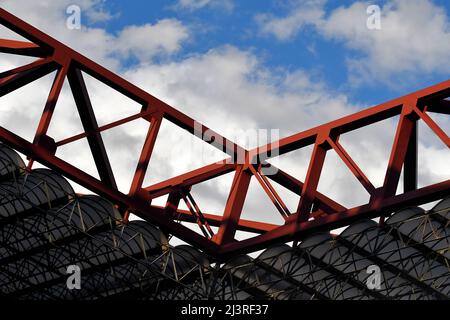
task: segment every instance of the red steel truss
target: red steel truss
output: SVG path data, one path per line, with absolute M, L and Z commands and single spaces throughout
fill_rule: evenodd
M 194 120 L 108 70 L 0 8 L 0 23 L 31 42 L 0 39 L 0 52 L 38 58 L 33 63 L 0 73 L 0 97 L 55 71 L 57 71 L 33 141 L 28 141 L 0 126 L 0 140 L 30 158 L 29 168 L 37 161 L 115 203 L 123 212 L 125 222 L 131 212 L 157 225 L 167 232 L 219 258 L 264 248 L 275 242 L 296 240 L 318 230 L 328 230 L 349 224 L 356 219 L 382 217 L 397 209 L 410 205 L 416 205 L 440 199 L 450 193 L 450 179 L 417 189 L 417 122 L 422 121 L 450 148 L 450 138 L 430 116 L 430 112 L 450 115 L 450 80 L 382 104 L 248 151 L 202 125 L 199 133 Z M 207 133 L 215 137 L 208 142 L 228 154 L 230 158 L 149 186 L 143 186 L 144 179 L 163 118 L 197 136 Z M 383 185 L 377 189 L 339 142 L 340 135 L 399 115 L 399 120 Z M 114 174 L 100 133 L 136 119 L 145 119 L 148 123 L 148 131 L 129 193 L 125 194 L 117 189 Z M 328 151 L 335 152 L 370 195 L 370 202 L 361 206 L 347 208 L 317 191 L 325 158 Z M 97 123 L 83 76 L 84 72 L 142 105 L 140 113 L 102 126 Z M 67 77 L 84 129 L 81 134 L 56 142 L 47 133 L 58 98 Z M 190 192 L 192 186 L 234 171 L 234 178 L 223 214 L 217 215 L 202 212 Z M 282 226 L 240 219 L 252 175 L 256 178 L 285 221 Z M 313 144 L 313 150 L 304 182 L 277 168 L 274 175 L 264 175 L 262 168 L 270 165 L 265 161 L 273 155 L 281 155 Z M 83 139 L 87 139 L 100 179 L 96 178 L 54 155 L 58 147 Z M 300 196 L 297 212 L 290 212 L 269 181 L 274 181 Z M 236 241 L 235 236 L 237 229 L 258 234 L 246 240 Z M 168 194 L 166 207 L 151 205 L 152 199 Z M 196 222 L 203 233 L 198 233 L 183 225 L 179 221 Z M 400 194 L 396 194 L 402 168 L 404 173 L 404 191 Z M 180 200 L 185 201 L 189 210 L 178 209 Z M 245 160 L 239 164 L 234 160 L 243 155 Z M 211 226 L 219 227 L 215 234 Z

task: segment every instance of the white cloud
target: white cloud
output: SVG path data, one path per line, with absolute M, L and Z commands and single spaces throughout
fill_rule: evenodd
M 403 1 L 399 0 L 392 0 L 382 7 L 381 30 L 370 30 L 364 26 L 367 18 L 366 9 L 369 3 L 358 2 L 346 8 L 342 7 L 332 12 L 330 16 L 319 25 L 320 32 L 332 39 L 340 40 L 349 48 L 362 54 L 362 58 L 349 58 L 348 63 L 352 81 L 357 83 L 361 81 L 368 83 L 379 80 L 392 85 L 401 78 L 407 81 L 415 76 L 436 73 L 444 74 L 449 72 L 450 68 L 446 62 L 450 59 L 450 20 L 444 9 L 436 5 L 432 1 L 416 0 Z
M 305 26 L 314 24 L 322 19 L 324 12 L 323 6 L 326 0 L 300 0 L 295 2 L 295 4 L 288 15 L 284 17 L 276 17 L 272 14 L 260 14 L 256 15 L 256 21 L 259 25 L 260 29 L 262 33 L 274 35 L 277 39 L 285 41 L 290 39 L 302 30 Z
M 189 38 L 189 30 L 179 21 L 175 19 L 163 19 L 152 25 L 148 24 L 141 26 L 126 26 L 119 34 L 116 43 L 117 52 L 126 58 L 132 55 L 136 57 L 141 61 L 146 60 L 150 60 L 154 56 L 160 54 L 166 55 L 175 53 L 181 49 L 181 43 Z
M 90 23 L 94 23 L 105 22 L 110 20 L 118 16 L 118 14 L 113 14 L 106 9 L 106 0 L 81 0 L 83 1 L 78 0 L 77 4 L 81 3 L 80 7 L 85 11 L 85 14 L 88 19 Z
M 373 3 L 358 1 L 349 6 L 341 6 L 324 15 L 324 1 L 302 1 L 285 17 L 264 16 L 266 19 L 257 18 L 260 23 L 260 27 L 263 32 L 272 34 L 280 40 L 291 40 L 300 33 L 306 25 L 314 26 L 319 34 L 330 40 L 341 42 L 358 56 L 348 53 L 347 58 L 350 80 L 354 84 L 367 84 L 379 82 L 394 86 L 399 86 L 410 81 L 414 81 L 415 77 L 434 73 L 447 74 L 450 68 L 446 62 L 450 57 L 450 20 L 445 9 L 427 0 L 390 0 L 381 9 L 381 30 L 369 30 L 366 25 L 368 16 L 366 11 L 368 6 Z
M 83 0 L 75 3 L 81 7 L 82 28 L 71 30 L 66 27 L 66 8 L 70 5 L 74 4 L 72 0 L 61 0 L 56 2 L 38 1 L 31 2 L 24 0 L 1 0 L 0 3 L 2 7 L 42 30 L 50 34 L 55 38 L 68 45 L 92 59 L 114 70 L 119 70 L 121 66 L 121 58 L 133 56 L 139 59 L 148 60 L 157 55 L 169 55 L 179 50 L 182 43 L 189 38 L 189 29 L 176 19 L 163 19 L 153 24 L 149 24 L 128 26 L 121 30 L 118 35 L 114 35 L 99 27 L 91 27 L 85 24 L 83 17 L 97 17 L 96 20 L 114 16 L 103 7 L 103 1 L 97 0 Z
M 282 128 L 282 135 L 296 132 L 355 110 L 349 105 L 346 97 L 333 92 L 327 93 L 327 88 L 316 79 L 311 79 L 309 75 L 302 71 L 290 72 L 279 70 L 275 71 L 263 67 L 258 57 L 250 51 L 244 51 L 231 46 L 223 46 L 178 62 L 140 66 L 125 73 L 126 77 L 157 96 L 204 123 L 215 130 L 230 135 L 237 129 Z M 327 106 L 321 109 L 320 105 Z
M 193 11 L 205 8 L 206 7 L 218 8 L 223 9 L 229 12 L 233 10 L 234 6 L 233 1 L 231 0 L 178 0 L 174 7 L 176 9 L 186 10 Z
M 211 2 L 211 0 L 179 0 L 177 4 L 179 7 L 193 10 L 202 8 L 210 4 Z

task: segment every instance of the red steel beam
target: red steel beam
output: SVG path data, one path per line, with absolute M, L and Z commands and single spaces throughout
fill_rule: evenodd
M 409 105 L 404 105 L 402 114 L 399 121 L 392 148 L 383 186 L 383 197 L 387 197 L 395 195 L 397 190 L 402 168 L 405 161 L 408 148 L 415 123 L 415 119 L 412 118 L 414 113 Z
M 362 171 L 351 157 L 340 144 L 337 140 L 335 141 L 328 137 L 327 141 L 353 174 L 359 181 L 363 186 L 369 194 L 373 194 L 375 192 L 375 188 L 373 185 Z
M 179 190 L 170 193 L 166 202 L 166 206 L 164 208 L 164 214 L 169 216 L 173 218 L 177 217 L 178 213 L 178 208 L 180 201 L 182 197 L 180 192 Z
M 94 135 L 101 132 L 121 125 L 138 119 L 145 118 L 151 116 L 154 112 L 144 111 L 130 116 L 98 127 L 97 130 L 89 132 L 84 132 L 64 139 L 56 142 L 56 146 L 58 147 L 69 143 L 74 142 L 87 137 L 90 135 Z
M 92 106 L 90 100 L 86 85 L 80 70 L 74 67 L 70 67 L 67 76 L 75 101 L 83 127 L 86 132 L 95 132 L 95 134 L 86 136 L 100 177 L 103 182 L 114 189 L 117 189 L 117 187 L 114 176 L 101 135 L 98 131 L 98 126 L 94 111 Z
M 418 121 L 413 119 L 413 126 L 412 128 L 408 146 L 407 148 L 405 160 L 403 168 L 404 172 L 403 171 L 404 177 L 403 176 L 404 187 L 404 192 L 412 191 L 417 189 L 418 183 Z
M 297 222 L 299 223 L 305 221 L 309 219 L 318 185 L 325 159 L 328 148 L 324 145 L 328 142 L 321 136 L 319 136 L 313 150 L 306 177 L 305 182 L 302 188 L 300 199 L 297 210 Z
M 4 39 L 0 39 L 0 52 L 25 56 L 40 57 L 46 56 L 48 53 L 44 49 L 33 43 L 21 41 Z
M 131 186 L 130 190 L 130 194 L 133 195 L 138 193 L 142 191 L 142 184 L 146 175 L 150 158 L 154 148 L 159 130 L 162 122 L 162 114 L 158 114 L 151 118 L 150 125 L 146 139 L 142 150 L 133 180 Z
M 209 165 L 178 176 L 153 185 L 143 189 L 148 192 L 151 199 L 156 198 L 187 186 L 191 186 L 217 177 L 231 172 L 236 169 L 236 164 L 232 163 L 228 163 L 228 161 L 224 161 L 221 163 L 214 163 Z
M 11 92 L 36 80 L 56 70 L 58 66 L 52 62 L 51 59 L 46 58 L 42 58 L 29 64 L 25 66 L 14 69 L 0 74 L 0 97 L 1 97 Z
M 294 222 L 278 227 L 259 236 L 237 242 L 227 244 L 222 247 L 219 256 L 226 260 L 231 256 L 243 253 L 247 253 L 266 248 L 274 243 L 287 242 L 296 239 L 301 239 L 312 233 L 323 231 L 329 231 L 333 229 L 345 226 L 359 219 L 380 217 L 380 212 L 392 212 L 408 206 L 419 205 L 424 203 L 441 199 L 449 194 L 450 186 L 450 179 L 442 182 L 418 189 L 414 191 L 384 199 L 384 201 L 375 206 L 368 204 L 356 207 L 342 212 L 324 216 L 314 220 L 302 222 L 299 226 Z
M 251 175 L 244 166 L 239 166 L 235 173 L 235 175 L 227 201 L 221 224 L 218 231 L 213 240 L 220 245 L 234 241 L 234 238 L 244 204 L 251 178 Z
M 297 195 L 301 195 L 301 191 L 304 184 L 296 178 L 281 170 L 275 168 L 275 172 L 273 175 L 269 175 L 268 178 L 278 183 Z M 318 209 L 328 213 L 332 213 L 339 212 L 346 210 L 346 208 L 333 200 L 324 195 L 319 192 L 315 192 L 315 197 L 317 201 Z
M 250 165 L 249 167 L 252 173 L 256 178 L 261 186 L 264 190 L 274 205 L 280 213 L 285 220 L 290 214 L 289 210 L 276 191 L 265 176 L 260 172 L 260 169 L 256 170 L 253 165 Z
M 427 113 L 422 111 L 415 107 L 415 111 L 419 116 L 428 126 L 441 140 L 449 149 L 450 147 L 450 139 L 448 136 L 439 126 Z
M 56 104 L 64 83 L 67 73 L 67 67 L 63 67 L 58 69 L 58 70 L 53 83 L 48 97 L 45 105 L 44 110 L 39 123 L 38 126 L 33 143 L 39 144 L 42 137 L 46 136 Z

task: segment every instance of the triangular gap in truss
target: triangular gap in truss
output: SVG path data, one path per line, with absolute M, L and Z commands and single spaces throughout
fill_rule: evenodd
M 423 204 L 420 205 L 420 207 L 427 211 L 430 210 L 435 207 L 438 203 L 442 201 L 442 199 L 440 200 L 438 200 L 430 202 Z
M 391 118 L 369 125 L 341 135 L 339 139 L 340 144 L 366 176 L 375 188 L 380 187 L 383 185 L 386 172 L 392 148 L 397 127 L 400 116 L 396 116 Z
M 0 98 L 0 125 L 27 140 L 32 141 L 37 129 L 39 121 L 46 103 L 56 72 L 53 72 L 5 95 Z
M 2 72 L 10 70 L 30 63 L 38 59 L 37 57 L 17 55 L 18 54 L 4 53 L 0 53 L 0 72 Z M 28 40 L 7 28 L 1 25 L 0 26 L 0 39 L 12 40 L 17 41 L 32 43 Z
M 31 63 L 37 60 L 41 58 L 39 58 L 26 56 L 15 55 L 4 53 L 0 53 L 0 73 L 6 72 Z
M 178 206 L 178 209 L 185 210 L 189 210 L 189 209 L 187 205 L 183 199 L 181 199 Z M 200 209 L 202 209 L 201 207 Z
M 130 214 L 129 219 L 129 221 L 143 221 L 145 220 L 139 217 L 134 214 Z
M 427 113 L 447 135 L 448 136 L 450 136 L 450 116 L 446 114 L 437 113 L 431 112 L 427 112 Z
M 68 82 L 66 78 L 57 102 L 54 111 L 48 130 L 47 135 L 53 138 L 57 144 L 73 136 L 84 133 L 82 123 Z M 97 169 L 86 137 L 58 146 L 56 156 L 83 171 L 98 179 L 99 177 Z
M 264 250 L 260 250 L 248 253 L 247 255 L 254 259 L 256 259 L 266 250 L 262 249 Z M 247 237 L 248 238 L 251 234 L 244 232 L 239 232 L 240 234 L 235 237 L 240 239 L 241 237 L 243 238 Z M 287 245 L 292 247 L 292 242 L 288 243 L 287 244 Z M 246 235 L 247 234 L 249 235 Z
M 217 235 L 219 228 L 220 227 L 212 226 L 211 226 L 211 228 L 215 235 L 216 233 Z
M 29 42 L 32 43 L 31 41 L 20 35 L 8 28 L 3 25 L 0 24 L 0 39 L 16 40 L 17 41 Z
M 268 180 L 277 193 L 289 210 L 290 213 L 295 213 L 299 202 L 300 196 L 292 191 L 272 180 L 268 178 Z M 301 191 L 299 187 L 299 192 Z
M 151 203 L 151 204 L 157 206 L 165 206 L 167 202 L 169 194 L 166 194 L 151 200 L 153 201 Z
M 56 152 L 56 156 L 72 165 L 99 180 L 98 172 L 87 140 L 88 139 L 84 138 L 59 147 Z
M 370 195 L 341 159 L 336 152 L 330 149 L 327 153 L 318 186 L 317 190 L 322 193 L 327 195 L 330 198 L 348 208 L 349 208 L 368 203 Z
M 131 185 L 139 160 L 140 156 L 147 134 L 150 124 L 147 120 L 139 119 L 111 128 L 102 132 L 101 134 L 110 163 L 114 173 L 118 189 L 120 191 L 126 194 L 129 192 Z
M 330 233 L 333 234 L 339 235 L 340 234 L 349 226 L 343 226 L 345 227 L 341 227 L 336 229 L 330 230 Z M 371 219 L 378 223 L 379 219 L 380 218 L 375 218 L 377 219 Z
M 67 78 L 66 78 L 55 107 L 48 131 L 48 135 L 53 138 L 57 142 L 62 140 L 84 132 L 82 124 Z
M 166 206 L 169 195 L 170 194 L 166 194 L 153 199 L 152 200 L 151 205 L 160 206 L 160 207 L 164 207 Z M 185 210 L 189 210 L 186 204 L 183 199 L 181 199 L 178 206 L 178 209 Z M 201 207 L 200 209 L 202 209 Z M 196 198 L 195 199 L 196 201 Z
M 148 186 L 204 166 L 228 158 L 228 155 L 194 135 L 165 119 L 162 122 L 156 142 L 146 175 L 144 181 L 144 186 Z
M 295 150 L 285 154 L 268 159 L 267 162 L 279 169 L 287 173 L 303 183 L 305 180 L 314 145 L 309 145 L 299 149 Z M 272 170 L 269 168 L 266 174 L 267 175 Z
M 166 194 L 151 200 L 153 201 L 151 203 L 151 204 L 157 206 L 165 207 L 166 206 L 169 194 Z M 188 210 L 188 208 L 184 201 L 182 199 L 179 203 L 178 209 L 187 210 Z
M 280 225 L 284 224 L 285 220 L 283 219 L 282 215 L 278 210 L 264 190 L 258 181 L 255 176 L 252 176 L 242 211 L 241 219 L 251 220 L 273 224 Z
M 100 126 L 111 123 L 136 114 L 141 111 L 142 105 L 131 99 L 114 89 L 84 72 L 82 73 L 87 89 L 91 103 L 98 125 Z
M 252 233 L 250 232 L 237 230 L 235 234 L 235 239 L 239 241 L 240 241 L 252 238 L 259 235 L 260 234 Z M 257 255 L 253 255 L 253 258 L 256 258 Z
M 404 192 L 404 167 L 402 167 L 401 173 L 400 175 L 399 182 L 397 186 L 396 193 L 396 195 L 403 194 Z
M 221 216 L 223 214 L 231 187 L 235 173 L 234 171 L 223 175 L 219 176 L 213 179 L 203 182 L 192 187 L 191 194 L 202 212 Z
M 450 179 L 450 150 L 436 134 L 430 128 L 424 121 L 420 120 L 418 122 L 418 186 L 418 188 Z

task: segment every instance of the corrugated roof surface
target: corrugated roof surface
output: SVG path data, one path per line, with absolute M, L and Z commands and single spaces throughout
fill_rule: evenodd
M 446 198 L 429 211 L 416 207 L 407 208 L 393 214 L 382 226 L 370 220 L 359 221 L 349 226 L 337 237 L 325 232 L 311 236 L 294 247 L 282 243 L 268 248 L 255 259 L 245 255 L 238 256 L 223 264 L 216 263 L 196 249 L 187 245 L 170 246 L 166 236 L 155 226 L 143 221 L 133 221 L 126 225 L 121 224 L 119 213 L 109 201 L 94 195 L 77 196 L 67 180 L 50 170 L 38 169 L 26 173 L 23 162 L 16 152 L 0 143 L 0 292 L 7 296 L 22 299 L 94 299 L 111 298 L 164 299 L 374 299 L 450 299 L 450 198 Z M 66 269 L 70 265 L 78 265 L 81 270 L 81 289 L 68 290 L 66 282 L 69 276 Z M 377 266 L 380 271 L 380 288 L 368 289 L 369 266 Z

